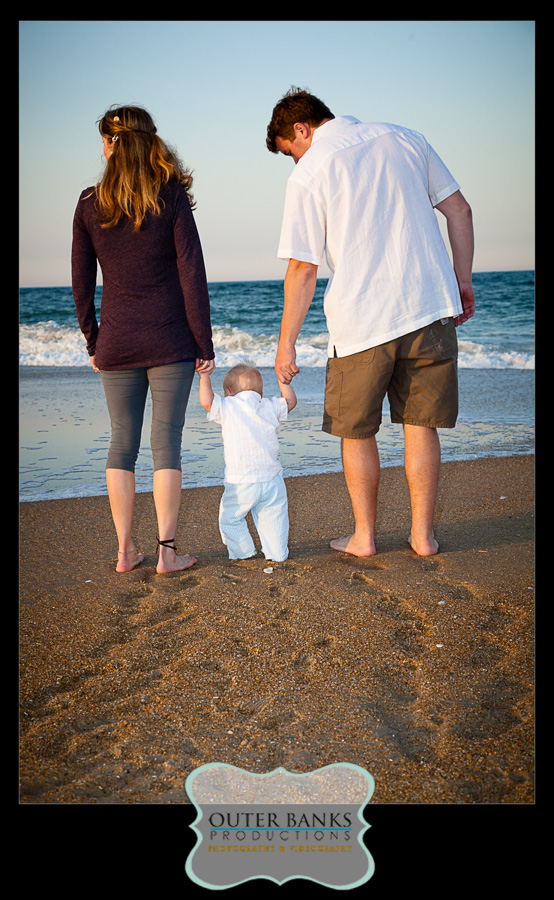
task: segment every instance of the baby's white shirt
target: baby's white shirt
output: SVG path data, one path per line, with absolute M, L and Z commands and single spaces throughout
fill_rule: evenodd
M 231 396 L 222 397 L 215 393 L 211 408 L 207 415 L 208 421 L 214 421 L 221 425 L 224 446 L 225 480 L 230 483 L 248 483 L 268 481 L 283 471 L 278 458 L 279 448 L 277 434 L 278 426 L 287 420 L 288 412 L 287 401 L 282 397 L 263 398 L 255 391 L 246 390 Z

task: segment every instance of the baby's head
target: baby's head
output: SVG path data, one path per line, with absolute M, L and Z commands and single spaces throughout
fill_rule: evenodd
M 247 360 L 231 368 L 224 378 L 223 383 L 223 387 L 225 396 L 232 396 L 242 391 L 248 390 L 255 391 L 263 397 L 263 382 L 261 374 L 253 364 Z

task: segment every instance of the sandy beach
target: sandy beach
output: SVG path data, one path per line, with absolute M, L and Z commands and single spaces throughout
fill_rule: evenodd
M 375 778 L 375 804 L 534 804 L 534 456 L 512 456 L 443 464 L 435 529 L 442 551 L 435 558 L 418 558 L 408 546 L 408 495 L 402 468 L 383 469 L 380 493 L 378 555 L 363 560 L 330 550 L 328 539 L 350 531 L 352 518 L 343 476 L 336 473 L 287 478 L 291 518 L 290 557 L 285 563 L 228 560 L 216 526 L 220 486 L 184 490 L 178 546 L 199 558 L 193 569 L 166 577 L 155 574 L 155 515 L 151 493 L 137 495 L 135 539 L 146 561 L 130 574 L 115 574 L 116 544 L 107 496 L 20 504 L 20 804 L 188 804 L 184 781 L 193 768 L 211 761 L 227 762 L 259 774 L 280 767 L 300 773 L 343 760 L 362 766 Z

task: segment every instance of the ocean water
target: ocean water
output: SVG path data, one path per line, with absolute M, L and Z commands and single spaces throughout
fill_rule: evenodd
M 19 390 L 20 402 L 20 498 L 30 500 L 105 494 L 104 468 L 109 442 L 109 425 L 100 377 L 93 372 L 75 314 L 71 292 L 69 287 L 21 288 L 20 293 Z M 460 384 L 460 414 L 457 429 L 440 431 L 444 460 L 534 452 L 534 271 L 479 273 L 474 276 L 477 315 L 458 329 Z M 283 281 L 211 283 L 210 292 L 217 367 L 213 385 L 219 391 L 225 370 L 246 356 L 262 368 L 266 394 L 279 393 L 273 368 L 282 308 Z M 300 402 L 280 432 L 281 458 L 286 476 L 340 470 L 340 441 L 320 432 L 327 347 L 327 333 L 322 303 L 326 280 L 320 280 L 297 345 L 297 361 L 301 371 L 294 383 Z M 193 388 L 183 442 L 183 486 L 220 484 L 223 468 L 220 429 L 207 421 Z M 382 465 L 401 465 L 403 461 L 402 429 L 389 422 L 387 405 L 378 439 Z M 137 490 L 151 490 L 151 460 L 147 406 L 141 451 L 137 467 Z M 97 288 L 97 310 L 101 305 L 101 288 Z

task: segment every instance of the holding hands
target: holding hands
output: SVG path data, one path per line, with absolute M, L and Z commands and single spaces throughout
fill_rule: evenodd
M 279 341 L 275 362 L 275 371 L 279 381 L 285 384 L 290 384 L 292 380 L 300 371 L 296 363 L 296 354 L 294 345 L 290 346 Z
M 196 370 L 199 375 L 204 374 L 210 374 L 214 371 L 215 367 L 215 359 L 205 360 L 197 358 L 196 361 Z

